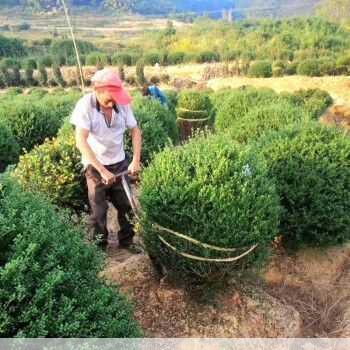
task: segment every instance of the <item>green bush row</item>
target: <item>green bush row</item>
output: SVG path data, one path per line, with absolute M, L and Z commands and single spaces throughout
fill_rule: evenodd
M 21 149 L 31 150 L 36 145 L 42 143 L 46 138 L 55 136 L 65 117 L 68 116 L 80 94 L 75 92 L 67 94 L 46 94 L 40 98 L 36 95 L 14 95 L 12 98 L 3 98 L 0 108 L 0 121 L 6 124 Z
M 97 277 L 103 267 L 103 259 L 94 246 L 85 244 L 82 230 L 72 223 L 68 213 L 62 212 L 40 196 L 23 192 L 16 183 L 4 178 L 0 184 L 0 238 L 2 243 L 0 249 L 0 337 L 78 337 L 137 337 L 141 335 L 140 329 L 132 317 L 132 309 L 129 303 L 115 288 Z

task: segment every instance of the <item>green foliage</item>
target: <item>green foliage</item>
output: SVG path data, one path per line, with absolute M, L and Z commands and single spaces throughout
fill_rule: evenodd
M 2 243 L 0 253 L 0 336 L 5 337 L 135 337 L 142 335 L 132 316 L 132 308 L 125 298 L 113 287 L 97 277 L 103 266 L 102 256 L 93 245 L 87 245 L 83 239 L 83 232 L 72 223 L 67 213 L 59 211 L 47 201 L 36 195 L 21 191 L 18 186 L 7 180 L 1 184 L 0 203 L 0 237 Z
M 185 54 L 184 52 L 174 52 L 169 54 L 168 55 L 168 64 L 173 65 L 175 65 L 180 64 L 184 62 Z
M 54 65 L 53 67 L 53 71 L 54 79 L 56 83 L 57 84 L 62 87 L 65 87 L 66 85 L 66 83 L 62 75 L 62 73 L 59 65 Z
M 131 66 L 132 64 L 132 58 L 130 54 L 124 53 L 120 53 L 113 55 L 111 60 L 113 65 L 122 65 Z
M 97 67 L 97 69 L 101 69 L 105 67 L 106 66 L 111 64 L 111 57 L 108 55 L 104 53 L 98 52 L 92 52 L 86 56 L 86 64 L 89 65 L 93 65 Z
M 62 94 L 61 96 L 56 94 L 50 95 L 40 98 L 34 95 L 25 96 L 21 95 L 16 96 L 1 103 L 0 108 L 0 121 L 4 121 L 11 131 L 22 149 L 31 150 L 35 145 L 40 144 L 48 137 L 55 136 L 65 117 L 68 116 L 79 95 L 75 93 L 71 94 Z
M 234 123 L 236 121 L 242 118 L 248 112 L 255 107 L 279 101 L 279 95 L 272 90 L 266 89 L 258 89 L 249 87 L 247 88 L 234 90 L 225 92 L 226 96 L 221 105 L 217 107 L 217 113 L 215 123 L 216 130 L 223 131 L 231 127 Z
M 329 93 L 325 91 L 318 89 L 309 89 L 305 90 L 300 90 L 296 92 L 290 97 L 294 102 L 294 103 L 303 107 L 305 111 L 310 114 L 312 118 L 317 119 L 325 112 L 327 108 L 333 104 L 333 100 Z
M 165 90 L 164 92 L 167 98 L 168 104 L 169 109 L 173 111 L 175 111 L 177 106 L 178 100 L 178 93 L 174 90 Z
M 350 54 L 346 54 L 346 55 L 339 57 L 338 58 L 336 61 L 336 67 L 340 74 L 349 74 L 350 72 Z
M 142 162 L 148 164 L 155 153 L 156 153 L 163 149 L 166 145 L 176 142 L 178 137 L 177 133 L 175 112 L 162 105 L 159 101 L 145 97 L 135 96 L 133 103 L 133 109 L 134 113 L 142 132 L 143 138 L 142 155 Z M 126 138 L 126 149 L 129 154 L 132 150 L 131 141 L 129 137 Z
M 33 87 L 27 91 L 27 94 L 32 96 L 33 97 L 35 96 L 37 98 L 42 98 L 46 95 L 48 94 L 48 90 L 46 90 L 42 88 L 37 87 Z
M 279 130 L 283 129 L 289 124 L 305 122 L 311 119 L 310 115 L 300 107 L 295 106 L 287 101 L 281 101 L 267 105 L 259 105 L 251 109 L 242 117 L 233 121 L 228 132 L 231 138 L 236 141 L 245 143 L 258 138 L 262 135 L 273 130 Z
M 15 138 L 10 130 L 4 121 L 0 121 L 0 172 L 4 171 L 9 164 L 13 164 L 17 162 L 20 151 L 19 146 Z
M 309 59 L 299 63 L 297 70 L 298 75 L 315 76 L 319 76 L 320 74 L 320 69 L 318 61 L 314 59 Z
M 206 138 L 202 137 L 194 139 L 183 147 L 168 148 L 156 156 L 148 168 L 143 172 L 141 184 L 140 200 L 143 211 L 141 230 L 149 254 L 159 261 L 168 269 L 182 278 L 186 275 L 195 275 L 201 278 L 211 278 L 215 275 L 223 275 L 228 272 L 233 272 L 258 260 L 276 235 L 279 215 L 278 199 L 273 182 L 267 176 L 266 167 L 262 159 L 249 149 L 234 143 L 223 135 Z M 259 244 L 257 250 L 236 264 L 210 263 L 201 262 L 182 257 L 167 247 L 159 240 L 158 233 L 180 252 L 206 258 L 220 258 L 238 255 L 254 244 Z M 195 245 L 173 235 L 158 231 L 151 224 L 156 223 L 167 228 L 186 235 L 201 242 L 224 248 L 239 248 L 235 253 L 220 252 Z
M 62 56 L 65 60 L 67 62 L 73 58 L 74 62 L 76 55 L 74 45 L 71 39 L 61 39 L 52 41 L 50 48 L 50 55 L 53 57 Z M 92 43 L 85 41 L 77 40 L 77 45 L 79 53 L 83 55 L 86 55 L 94 51 L 96 51 L 96 47 Z
M 339 130 L 323 126 L 315 122 L 291 128 L 266 136 L 257 145 L 257 152 L 262 152 L 268 163 L 270 177 L 277 179 L 277 187 L 284 211 L 282 217 L 280 231 L 291 246 L 309 245 L 311 246 L 340 244 L 350 239 L 350 218 L 348 214 L 350 209 L 350 139 Z
M 217 52 L 209 51 L 205 51 L 197 54 L 196 60 L 198 63 L 202 63 L 219 62 L 220 60 L 220 56 Z
M 39 71 L 39 75 L 38 80 L 39 78 L 39 84 L 43 86 L 47 86 L 48 82 L 48 76 L 47 71 L 44 65 L 40 65 L 38 71 Z
M 30 58 L 26 60 L 25 60 L 24 64 L 24 68 L 26 69 L 30 69 L 34 70 L 37 69 L 37 63 L 35 59 L 31 58 Z
M 202 93 L 195 91 L 183 91 L 179 94 L 178 98 L 177 117 L 184 119 L 199 119 L 210 118 L 212 114 L 212 105 L 208 95 L 204 93 Z
M 248 74 L 251 77 L 263 78 L 267 78 L 272 76 L 272 67 L 271 63 L 264 61 L 258 61 L 256 62 L 255 62 L 249 67 Z
M 47 140 L 44 144 L 37 146 L 28 153 L 22 155 L 13 175 L 25 191 L 36 193 L 41 193 L 53 203 L 62 207 L 66 207 L 78 210 L 82 210 L 87 201 L 81 163 L 81 157 L 79 152 L 75 145 L 75 137 L 73 129 L 67 122 L 60 132 L 58 137 L 52 140 Z
M 33 69 L 29 68 L 26 68 L 25 71 L 25 85 L 28 86 L 32 86 L 37 84 L 37 83 L 33 76 L 34 72 Z
M 123 66 L 122 65 L 118 67 L 118 74 L 121 80 L 124 81 L 125 81 L 125 71 Z
M 26 53 L 26 49 L 24 46 L 22 41 L 18 39 L 14 39 L 5 37 L 1 35 L 0 36 L 0 58 L 5 57 L 20 57 L 25 55 Z
M 51 56 L 50 55 L 46 55 L 48 56 L 45 56 L 40 60 L 39 65 L 41 65 L 45 67 L 51 67 L 53 64 L 53 60 Z
M 138 84 L 142 86 L 146 83 L 146 80 L 144 72 L 144 62 L 141 60 L 139 60 L 136 65 L 136 79 Z
M 23 89 L 19 87 L 11 87 L 9 88 L 8 88 L 5 94 L 5 97 L 10 98 L 20 95 L 23 93 Z
M 157 52 L 147 52 L 143 57 L 143 61 L 145 65 L 152 65 L 152 66 L 158 63 L 159 65 L 161 61 L 161 55 Z

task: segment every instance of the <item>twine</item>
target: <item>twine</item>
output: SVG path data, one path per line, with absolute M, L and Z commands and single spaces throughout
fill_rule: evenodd
M 163 231 L 171 234 L 188 241 L 193 244 L 205 248 L 218 251 L 225 252 L 233 252 L 238 250 L 240 248 L 225 248 L 219 247 L 205 243 L 203 243 L 190 237 L 180 233 L 164 227 L 156 223 L 154 223 L 151 225 L 160 231 Z M 247 247 L 241 247 L 243 248 L 241 249 L 245 248 Z
M 179 111 L 183 111 L 195 113 L 203 113 L 208 111 L 205 110 L 192 110 L 181 107 L 178 108 Z
M 199 261 L 206 262 L 223 262 L 227 263 L 237 261 L 241 259 L 256 249 L 257 245 L 252 246 L 250 249 L 240 255 L 235 257 L 215 259 L 216 258 L 207 258 L 199 257 L 194 255 L 181 252 L 180 252 L 173 246 L 169 243 L 162 237 L 159 234 L 158 237 L 162 243 L 166 245 L 169 248 L 178 254 L 186 258 Z
M 208 116 L 208 118 L 194 119 L 189 119 L 185 118 L 177 117 L 177 120 L 179 120 L 191 122 L 202 122 L 206 121 L 210 119 Z

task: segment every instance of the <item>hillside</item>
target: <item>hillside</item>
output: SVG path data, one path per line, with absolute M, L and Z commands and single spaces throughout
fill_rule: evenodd
M 155 14 L 166 14 L 174 12 L 192 12 L 199 15 L 206 13 L 213 17 L 220 17 L 223 9 L 233 9 L 233 14 L 234 18 L 251 17 L 274 17 L 296 15 L 307 15 L 312 14 L 316 4 L 321 0 L 309 0 L 305 1 L 299 0 L 289 0 L 285 1 L 277 0 L 270 0 L 266 1 L 258 0 L 190 0 L 161 0 L 153 4 L 145 0 L 131 1 L 127 0 L 123 0 L 118 3 L 130 8 L 135 12 L 148 15 Z M 60 1 L 54 0 L 3 0 L 0 4 L 0 8 L 3 7 L 21 6 L 33 8 L 36 10 L 51 10 L 49 9 L 60 7 Z M 119 2 L 112 0 L 70 0 L 70 5 L 74 7 L 88 7 L 98 9 L 109 7 Z

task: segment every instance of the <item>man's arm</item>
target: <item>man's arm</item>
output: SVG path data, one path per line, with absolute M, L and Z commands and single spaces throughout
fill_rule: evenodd
M 109 184 L 113 183 L 115 180 L 115 176 L 104 167 L 97 159 L 90 146 L 87 141 L 89 135 L 89 131 L 85 129 L 77 127 L 76 130 L 76 145 L 85 160 L 95 168 L 100 174 L 104 183 Z
M 135 174 L 140 171 L 141 150 L 142 148 L 142 134 L 140 128 L 137 126 L 130 130 L 131 134 L 133 149 L 133 159 L 128 168 L 131 173 L 131 174 Z

